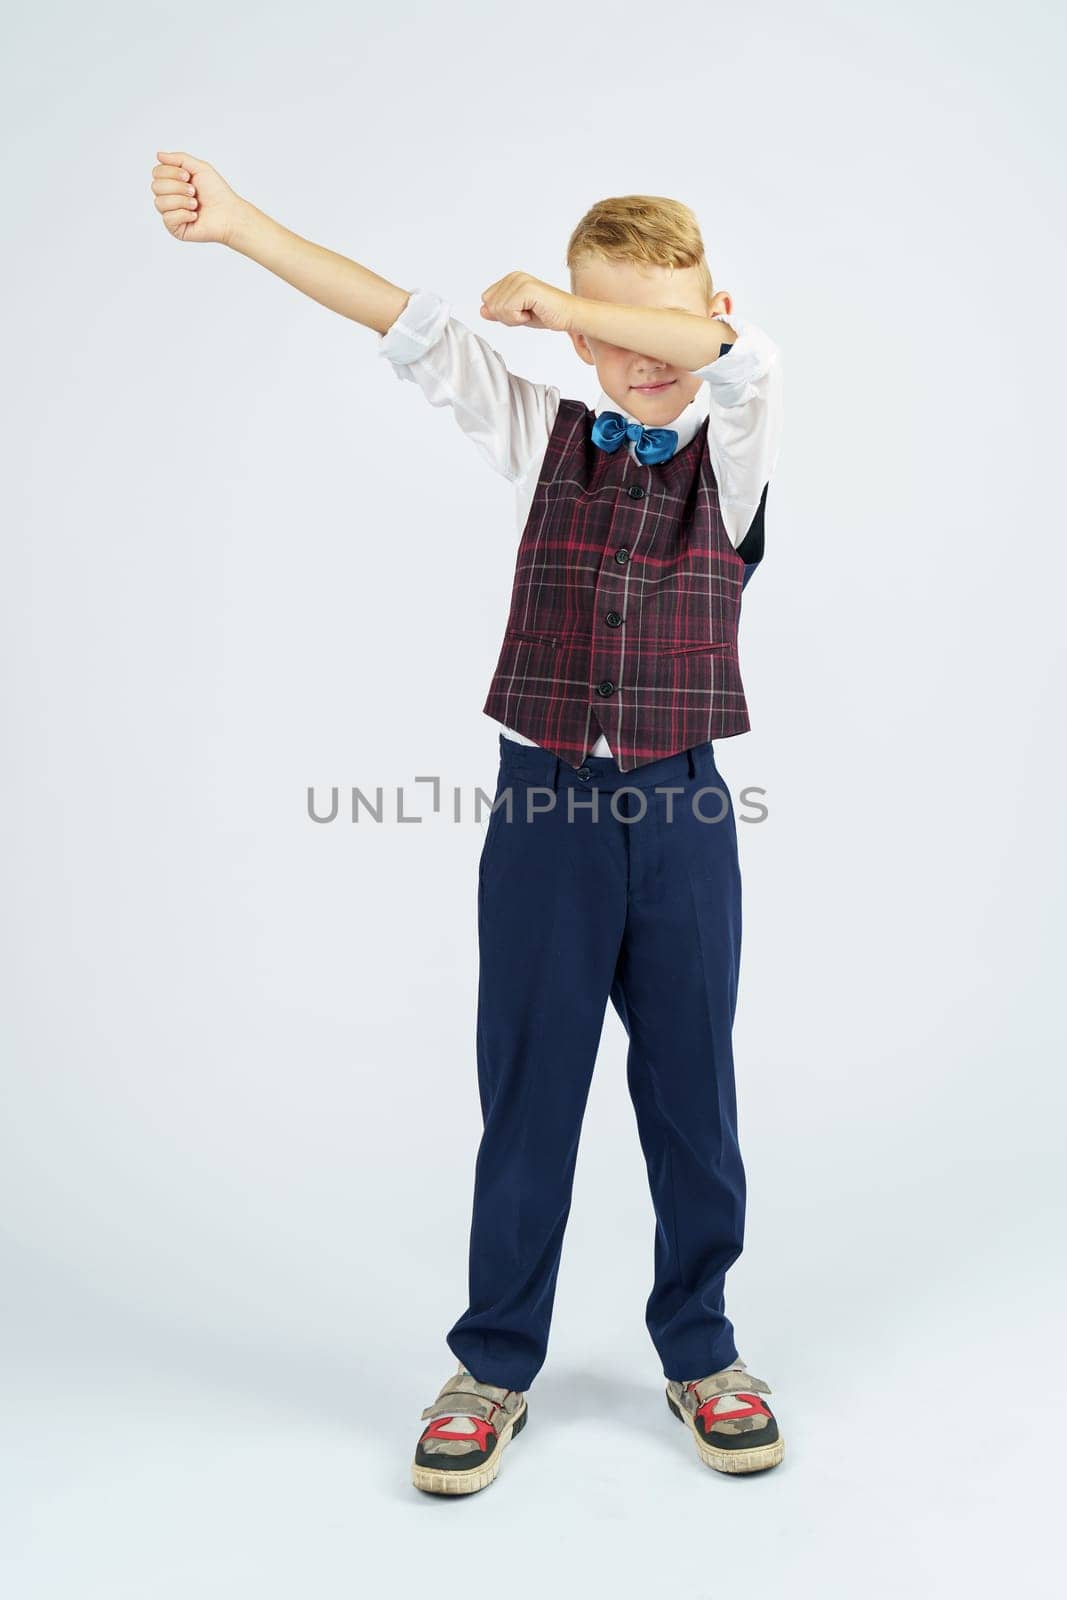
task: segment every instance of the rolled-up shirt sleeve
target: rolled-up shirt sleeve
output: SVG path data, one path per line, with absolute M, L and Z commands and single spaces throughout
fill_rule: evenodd
M 523 477 L 544 450 L 558 406 L 559 391 L 551 386 L 538 384 L 512 373 L 499 353 L 484 339 L 451 315 L 449 304 L 431 289 L 417 288 L 410 293 L 406 306 L 379 341 L 377 354 L 390 362 L 398 378 L 416 383 L 432 406 L 451 408 L 458 424 L 494 469 L 514 483 Z
M 379 335 L 378 354 L 398 367 L 408 365 L 422 356 L 436 343 L 449 317 L 449 306 L 440 296 L 428 290 L 419 288 L 412 291 L 404 308 L 384 335 Z
M 767 334 L 751 322 L 731 314 L 719 318 L 736 336 L 730 347 L 717 360 L 694 373 L 709 385 L 709 446 L 720 495 L 721 510 L 735 546 L 741 542 L 755 518 L 768 483 L 776 467 L 781 445 L 783 410 L 782 362 L 779 348 Z

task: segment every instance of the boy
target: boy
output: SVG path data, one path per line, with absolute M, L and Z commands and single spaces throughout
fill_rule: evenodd
M 740 961 L 741 895 L 733 804 L 715 764 L 713 742 L 750 726 L 736 650 L 741 591 L 762 557 L 766 492 L 781 440 L 781 361 L 772 340 L 732 314 L 729 293 L 714 290 L 694 213 L 674 200 L 635 195 L 601 201 L 577 225 L 568 244 L 571 293 L 516 272 L 483 292 L 483 319 L 565 333 L 603 386 L 595 408 L 519 377 L 430 290 L 408 291 L 289 232 L 235 194 L 210 165 L 181 152 L 159 152 L 151 186 L 167 229 L 177 238 L 223 242 L 379 336 L 379 352 L 436 407 L 446 405 L 492 466 L 515 484 L 520 538 L 509 618 L 483 710 L 500 723 L 498 787 L 479 865 L 478 1077 L 483 1117 L 470 1240 L 468 1307 L 445 1337 L 458 1365 L 425 1411 L 411 1474 L 415 1487 L 443 1495 L 472 1493 L 496 1479 L 505 1448 L 527 1423 L 526 1393 L 543 1362 L 587 1092 L 609 997 L 628 1032 L 627 1073 L 656 1216 L 654 1279 L 645 1319 L 663 1366 L 669 1410 L 689 1427 L 702 1461 L 721 1472 L 755 1472 L 778 1464 L 784 1451 L 765 1383 L 745 1370 L 724 1307 L 724 1275 L 743 1247 L 745 1176 L 738 1145 L 731 1038 Z

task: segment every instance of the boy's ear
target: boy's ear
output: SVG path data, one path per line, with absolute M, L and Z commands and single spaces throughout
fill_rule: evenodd
M 569 331 L 569 335 L 576 352 L 582 361 L 589 365 L 595 365 L 595 358 L 583 334 Z

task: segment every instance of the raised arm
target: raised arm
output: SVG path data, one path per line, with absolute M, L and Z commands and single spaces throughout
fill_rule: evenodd
M 709 391 L 708 439 L 724 523 L 734 546 L 749 562 L 761 552 L 766 491 L 779 454 L 782 424 L 782 372 L 778 347 L 762 330 L 725 309 L 706 316 L 680 309 L 628 304 L 571 294 L 521 271 L 509 274 L 483 293 L 482 315 L 491 321 L 559 330 L 645 354 L 693 373 L 705 381 Z M 715 298 L 728 308 L 731 298 L 723 292 Z M 725 336 L 730 330 L 737 336 L 731 341 Z
M 449 406 L 461 430 L 470 437 L 493 468 L 514 483 L 525 476 L 543 453 L 558 406 L 559 390 L 511 374 L 501 354 L 451 314 L 447 303 L 431 290 L 406 290 L 350 259 L 297 235 L 239 196 L 210 164 L 186 152 L 159 150 L 152 183 L 156 207 L 171 235 L 185 242 L 219 242 L 255 261 L 324 306 L 378 333 L 378 353 L 389 359 L 398 377 L 417 383 L 432 406 Z
M 158 163 L 152 170 L 152 186 L 156 207 L 170 235 L 186 243 L 221 243 L 255 261 L 329 309 L 382 335 L 406 305 L 410 293 L 355 261 L 312 242 L 284 227 L 237 193 L 209 163 L 184 151 L 157 151 Z
M 432 289 L 416 289 L 393 325 L 379 342 L 378 354 L 389 361 L 398 378 L 415 383 L 433 407 L 449 407 L 460 429 L 471 439 L 491 467 L 516 484 L 541 462 L 558 408 L 559 389 L 537 383 L 512 373 L 501 355 L 483 338 L 452 315 L 448 303 Z
M 724 522 L 733 545 L 749 561 L 758 561 L 762 546 L 766 491 L 777 461 L 781 444 L 783 411 L 782 364 L 778 346 L 761 328 L 727 310 L 703 317 L 683 310 L 624 305 L 569 296 L 554 303 L 558 315 L 570 328 L 659 358 L 688 369 L 705 382 L 709 391 L 708 440 Z

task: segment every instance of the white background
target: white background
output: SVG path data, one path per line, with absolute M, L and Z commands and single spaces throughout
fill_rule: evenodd
M 4 1579 L 17 1600 L 487 1594 L 926 1596 L 1058 1593 L 1049 1519 L 1062 1430 L 1063 1012 L 1063 23 L 1043 4 L 574 5 L 207 6 L 41 5 L 4 24 L 4 958 L 3 1117 Z M 740 829 L 747 916 L 736 1052 L 749 1229 L 726 1299 L 749 1368 L 770 1382 L 788 1453 L 774 1473 L 736 1482 L 707 1471 L 670 1413 L 642 1313 L 652 1274 L 653 1215 L 624 1076 L 624 1032 L 609 1008 L 583 1136 L 547 1363 L 530 1394 L 530 1421 L 489 1492 L 449 1503 L 416 1493 L 407 1476 L 423 1408 L 454 1366 L 443 1335 L 466 1305 L 466 1249 L 476 1145 L 476 790 L 495 782 L 498 728 L 480 710 L 499 647 L 516 549 L 512 494 L 455 426 L 376 357 L 376 340 L 238 255 L 169 238 L 148 187 L 157 148 L 192 151 L 273 217 L 408 287 L 433 286 L 521 372 L 592 403 L 597 382 L 564 337 L 482 323 L 480 290 L 515 268 L 566 286 L 565 239 L 589 204 L 612 193 L 670 194 L 698 212 L 715 282 L 782 347 L 788 422 L 767 512 L 767 559 L 746 594 L 741 647 L 754 731 L 716 748 L 730 786 L 764 785 L 771 817 Z M 307 785 L 403 789 L 422 825 L 309 822 Z M 431 813 L 419 774 L 463 791 L 464 822 Z

